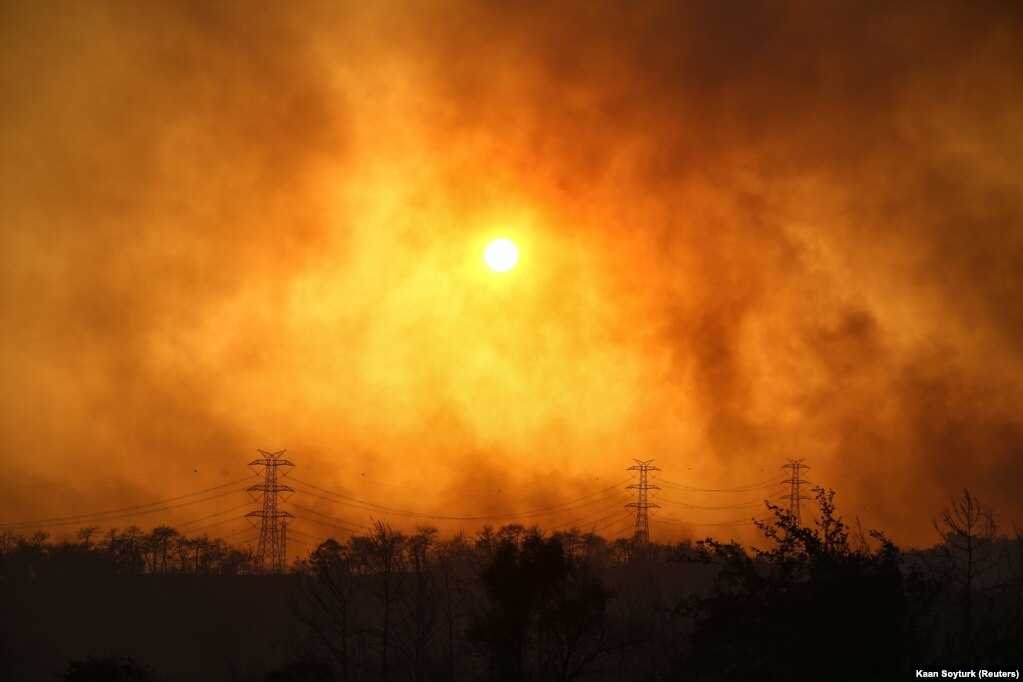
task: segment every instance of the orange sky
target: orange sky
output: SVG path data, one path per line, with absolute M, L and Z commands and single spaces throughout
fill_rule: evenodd
M 963 485 L 1000 512 L 1003 525 L 1023 521 L 1023 89 L 1023 16 L 1015 3 L 771 3 L 728 3 L 251 3 L 7 2 L 0 9 L 0 291 L 4 329 L 0 522 L 68 516 L 158 500 L 239 479 L 258 448 L 287 450 L 303 481 L 396 507 L 463 517 L 505 513 L 569 501 L 624 479 L 632 458 L 655 458 L 666 480 L 696 487 L 734 487 L 778 476 L 787 457 L 806 457 L 811 482 L 837 488 L 839 511 L 906 543 L 932 543 L 931 519 Z M 518 268 L 499 276 L 482 264 L 484 246 L 498 235 L 515 239 L 522 253 Z M 241 496 L 139 517 L 138 524 L 182 523 L 243 501 Z M 652 525 L 657 540 L 713 533 L 751 540 L 744 527 Z M 669 492 L 664 497 L 693 505 L 727 506 L 763 495 Z M 704 524 L 743 518 L 749 510 L 690 510 L 675 506 L 663 514 Z M 370 513 L 305 496 L 306 507 L 366 524 Z M 601 530 L 628 529 L 624 512 Z M 374 516 L 411 529 L 416 520 Z M 553 517 L 563 523 L 600 506 Z M 331 529 L 298 525 L 323 538 Z

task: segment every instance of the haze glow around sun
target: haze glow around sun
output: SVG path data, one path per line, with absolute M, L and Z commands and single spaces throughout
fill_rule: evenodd
M 484 260 L 491 269 L 497 272 L 505 272 L 515 267 L 519 258 L 518 248 L 511 240 L 504 238 L 493 240 L 487 247 L 484 254 Z

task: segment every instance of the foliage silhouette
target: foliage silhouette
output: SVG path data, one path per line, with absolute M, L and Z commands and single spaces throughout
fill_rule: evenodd
M 296 618 L 285 626 L 295 645 L 290 666 L 263 656 L 272 679 L 403 680 L 529 680 L 770 679 L 903 679 L 919 666 L 1007 665 L 1023 659 L 1023 535 L 996 537 L 992 513 L 966 491 L 936 521 L 942 540 L 936 547 L 903 553 L 882 534 L 852 531 L 836 513 L 833 492 L 817 488 L 817 521 L 803 528 L 781 508 L 768 504 L 775 520 L 758 524 L 768 544 L 760 551 L 708 538 L 694 544 L 644 544 L 571 530 L 550 533 L 514 524 L 442 540 L 431 527 L 406 534 L 379 523 L 367 534 L 323 542 L 293 567 L 294 577 L 239 575 L 257 573 L 251 551 L 208 536 L 187 537 L 173 528 L 82 529 L 69 540 L 51 541 L 45 533 L 0 532 L 0 579 L 7 595 L 31 594 L 1 626 L 28 641 L 47 642 L 52 630 L 23 628 L 21 623 L 56 624 L 54 610 L 34 608 L 52 587 L 68 603 L 67 623 L 92 623 L 97 609 L 128 613 L 115 594 L 148 594 L 157 601 L 215 585 L 260 600 L 269 580 Z M 113 663 L 88 659 L 67 672 L 83 675 Z M 68 636 L 62 658 L 84 649 Z M 168 671 L 177 663 L 153 660 Z M 198 603 L 182 612 L 203 613 Z M 970 625 L 963 632 L 968 603 Z M 241 658 L 255 653 L 238 648 Z
M 913 665 L 921 665 L 923 620 L 935 594 L 935 587 L 917 570 L 902 570 L 903 554 L 880 532 L 870 532 L 877 548 L 851 548 L 848 526 L 835 513 L 834 490 L 814 489 L 819 513 L 814 529 L 798 525 L 794 517 L 778 506 L 766 505 L 775 515 L 774 523 L 757 522 L 772 548 L 750 554 L 737 544 L 707 539 L 697 542 L 697 561 L 720 564 L 720 572 L 709 595 L 691 597 L 679 605 L 679 613 L 693 620 L 693 629 L 678 673 L 709 680 L 770 679 L 807 680 L 902 679 Z
M 264 682 L 335 682 L 336 678 L 329 666 L 321 663 L 306 661 L 292 662 L 283 668 L 267 674 L 264 678 Z
M 490 560 L 484 565 L 480 576 L 485 598 L 484 606 L 469 630 L 469 639 L 485 646 L 490 658 L 491 679 L 512 680 L 530 679 L 553 680 L 572 680 L 582 675 L 614 647 L 608 631 L 607 604 L 614 593 L 606 589 L 584 560 L 566 553 L 559 537 L 545 537 L 535 528 L 522 532 L 515 528 L 512 532 L 499 535 Z
M 350 679 L 351 662 L 355 620 L 353 603 L 359 586 L 356 577 L 358 566 L 350 548 L 331 539 L 324 542 L 313 551 L 309 560 L 314 580 L 300 582 L 300 597 L 293 607 L 300 620 L 307 625 L 318 649 L 324 652 L 336 669 L 337 678 L 343 682 Z
M 113 527 L 99 537 L 97 527 L 86 527 L 75 533 L 78 542 L 62 541 L 50 544 L 48 533 L 38 532 L 26 537 L 7 529 L 0 534 L 0 576 L 21 578 L 67 575 L 81 576 L 179 573 L 226 574 L 230 575 L 257 572 L 251 549 L 233 546 L 220 539 L 211 539 L 205 535 L 188 538 L 172 527 L 160 526 L 147 533 L 135 526 L 130 526 L 121 531 Z
M 69 662 L 67 671 L 58 677 L 65 682 L 149 682 L 155 679 L 153 672 L 149 667 L 140 664 L 130 658 L 116 657 L 107 657 L 99 659 L 90 656 L 83 660 L 73 660 Z

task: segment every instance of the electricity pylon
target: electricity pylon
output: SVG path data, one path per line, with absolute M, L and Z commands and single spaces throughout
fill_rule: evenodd
M 264 477 L 263 484 L 251 486 L 247 489 L 256 500 L 262 495 L 262 511 L 255 511 L 245 514 L 248 519 L 260 518 L 260 535 L 256 553 L 256 558 L 261 571 L 275 573 L 283 572 L 286 565 L 286 519 L 295 517 L 287 511 L 278 511 L 278 498 L 281 493 L 291 494 L 295 491 L 287 485 L 278 485 L 278 470 L 284 468 L 280 476 L 284 477 L 295 465 L 289 461 L 279 457 L 287 450 L 271 453 L 261 449 L 257 451 L 264 457 L 249 463 L 249 467 Z M 263 471 L 256 470 L 259 466 Z
M 789 458 L 787 464 L 782 466 L 782 468 L 791 470 L 790 478 L 785 482 L 789 484 L 790 488 L 789 493 L 780 498 L 789 502 L 788 512 L 794 519 L 797 526 L 801 525 L 800 508 L 800 501 L 810 499 L 809 497 L 802 495 L 801 486 L 809 482 L 801 478 L 801 471 L 804 469 L 810 469 L 809 465 L 804 464 L 804 459 L 797 460 Z
M 630 484 L 627 489 L 637 489 L 637 502 L 626 504 L 626 508 L 636 508 L 636 514 L 634 539 L 641 544 L 647 544 L 649 540 L 649 525 L 648 510 L 661 508 L 658 504 L 649 502 L 648 490 L 660 490 L 659 486 L 648 482 L 648 472 L 656 472 L 661 470 L 651 464 L 655 460 L 651 459 L 646 461 L 634 460 L 636 464 L 626 470 L 639 472 L 639 484 Z

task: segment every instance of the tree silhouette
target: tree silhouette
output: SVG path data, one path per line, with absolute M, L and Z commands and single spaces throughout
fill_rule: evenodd
M 436 585 L 432 569 L 434 537 L 437 531 L 432 527 L 422 527 L 407 540 L 408 565 L 411 581 L 411 589 L 406 591 L 406 608 L 409 616 L 405 619 L 411 624 L 412 655 L 414 670 L 414 678 L 419 682 L 427 679 L 428 657 L 427 649 L 435 631 L 436 623 L 435 593 Z
M 986 507 L 965 488 L 962 497 L 952 499 L 933 524 L 942 539 L 939 549 L 944 560 L 948 577 L 961 589 L 962 607 L 961 628 L 960 651 L 963 661 L 969 661 L 973 658 L 975 617 L 974 610 L 974 599 L 977 587 L 977 581 L 996 566 L 998 559 L 994 544 L 997 532 L 993 511 Z
M 70 661 L 66 672 L 58 676 L 65 682 L 147 682 L 154 679 L 153 671 L 149 667 L 141 665 L 130 658 L 110 657 L 99 659 L 90 656 L 85 659 L 74 660 Z
M 629 679 L 889 679 L 905 677 L 910 667 L 954 663 L 941 655 L 961 655 L 958 645 L 940 650 L 940 616 L 949 614 L 958 629 L 967 595 L 971 595 L 973 657 L 989 666 L 1016 662 L 1021 648 L 1023 585 L 1020 568 L 1023 538 L 993 537 L 993 516 L 969 493 L 947 509 L 936 526 L 947 529 L 942 546 L 910 553 L 909 562 L 883 534 L 851 530 L 835 511 L 834 491 L 815 489 L 819 518 L 810 528 L 800 526 L 784 509 L 769 504 L 775 520 L 758 523 L 767 543 L 762 551 L 709 539 L 693 544 L 639 546 L 626 540 L 609 541 L 593 533 L 561 531 L 550 534 L 516 524 L 483 530 L 476 536 L 439 540 L 431 527 L 407 536 L 379 523 L 367 534 L 323 542 L 298 567 L 297 580 L 278 583 L 282 589 L 295 589 L 292 607 L 305 626 L 294 630 L 301 642 L 292 665 L 277 668 L 272 679 L 512 680 Z M 79 539 L 51 542 L 43 532 L 27 537 L 9 531 L 0 535 L 0 575 L 12 594 L 43 594 L 51 586 L 76 589 L 95 578 L 103 593 L 127 574 L 202 573 L 221 575 L 194 582 L 254 589 L 267 578 L 234 580 L 232 574 L 254 572 L 252 552 L 205 536 L 188 538 L 164 525 L 147 534 L 135 527 L 68 534 Z M 949 579 L 942 585 L 954 608 L 946 614 L 930 607 L 939 589 L 905 564 L 922 565 L 937 556 Z M 69 673 L 128 674 L 109 660 L 80 660 Z M 156 594 L 190 580 L 126 580 L 131 589 Z M 28 622 L 31 606 L 27 600 L 20 608 Z
M 612 594 L 588 568 L 584 561 L 566 554 L 559 538 L 545 537 L 536 529 L 525 530 L 520 526 L 507 526 L 497 533 L 495 545 L 486 549 L 492 558 L 483 565 L 480 577 L 485 597 L 485 604 L 469 630 L 469 638 L 485 647 L 490 657 L 490 678 L 505 680 L 539 679 L 544 680 L 571 680 L 581 676 L 604 654 L 613 648 L 607 635 L 606 604 Z
M 443 621 L 444 657 L 447 669 L 442 672 L 438 671 L 438 678 L 442 675 L 448 680 L 461 679 L 458 673 L 467 656 L 463 656 L 464 642 L 464 632 L 471 617 L 474 593 L 473 580 L 476 569 L 474 549 L 463 533 L 459 533 L 449 541 L 440 544 L 435 559 L 439 576 L 441 607 Z
M 331 539 L 318 546 L 309 557 L 313 573 L 311 580 L 300 583 L 300 598 L 296 610 L 298 617 L 309 627 L 316 646 L 332 663 L 339 680 L 346 682 L 351 678 L 351 650 L 354 625 L 353 602 L 358 590 L 357 574 L 358 570 L 350 549 Z
M 407 539 L 403 533 L 395 531 L 381 521 L 376 521 L 368 536 L 355 536 L 348 545 L 357 558 L 357 563 L 367 576 L 369 588 L 376 601 L 377 608 L 373 610 L 375 627 L 367 628 L 375 641 L 379 667 L 375 675 L 381 679 L 390 679 L 390 673 L 395 611 L 405 586 L 405 546 Z
M 1018 527 L 1014 525 L 1014 536 L 1010 541 L 1006 554 L 1006 567 L 1008 575 L 1005 582 L 1012 597 L 1013 607 L 1013 618 L 1015 626 L 1015 646 L 1018 652 L 1023 652 L 1023 531 Z
M 151 556 L 150 569 L 152 573 L 168 573 L 168 558 L 172 555 L 181 536 L 177 529 L 162 525 L 153 529 L 149 536 L 149 551 Z
M 98 534 L 99 526 L 87 526 L 76 530 L 76 537 L 82 544 L 86 550 L 91 549 L 93 538 Z
M 119 535 L 117 545 L 117 560 L 119 568 L 122 572 L 133 574 L 141 573 L 145 565 L 144 548 L 145 533 L 135 525 L 130 525 Z
M 878 548 L 852 549 L 847 525 L 835 514 L 834 490 L 814 489 L 820 516 L 813 528 L 801 527 L 787 511 L 775 505 L 766 505 L 775 515 L 774 523 L 757 522 L 772 548 L 749 555 L 740 545 L 707 539 L 697 542 L 697 560 L 720 565 L 712 591 L 707 596 L 690 598 L 680 605 L 679 612 L 693 620 L 693 632 L 680 672 L 710 680 L 771 679 L 805 680 L 886 679 L 903 676 L 912 664 L 919 665 L 921 621 L 935 591 L 917 571 L 903 572 L 901 552 L 880 532 L 870 533 Z

